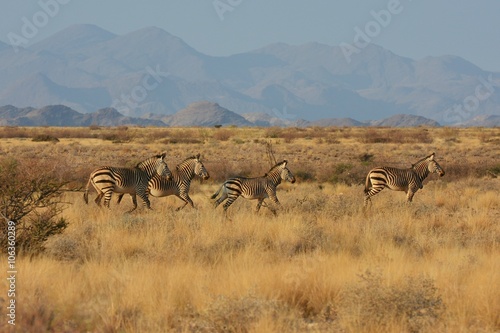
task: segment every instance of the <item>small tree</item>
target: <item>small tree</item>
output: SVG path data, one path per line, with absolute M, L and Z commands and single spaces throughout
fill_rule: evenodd
M 5 252 L 7 248 L 7 238 L 8 222 L 13 221 L 16 226 L 16 250 L 32 254 L 38 253 L 44 250 L 43 244 L 50 236 L 61 233 L 67 226 L 67 222 L 62 218 L 56 219 L 62 210 L 62 188 L 65 184 L 58 180 L 54 172 L 55 168 L 43 163 L 36 164 L 28 162 L 21 163 L 13 158 L 0 159 L 0 238 L 1 252 Z

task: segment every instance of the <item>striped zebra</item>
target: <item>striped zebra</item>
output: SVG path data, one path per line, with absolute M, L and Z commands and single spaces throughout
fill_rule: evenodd
M 407 195 L 407 202 L 410 203 L 414 195 L 418 190 L 423 188 L 423 180 L 431 173 L 437 173 L 440 177 L 444 176 L 445 172 L 435 160 L 435 153 L 432 154 L 420 160 L 407 169 L 401 169 L 390 167 L 382 167 L 371 169 L 366 178 L 365 189 L 364 207 L 366 207 L 369 201 L 371 204 L 371 197 L 375 195 L 387 187 L 392 190 L 399 191 L 405 191 Z
M 97 169 L 92 172 L 89 178 L 84 195 L 84 200 L 88 205 L 88 191 L 91 183 L 99 195 L 95 199 L 96 204 L 100 205 L 100 201 L 104 196 L 104 206 L 109 208 L 110 199 L 113 193 L 127 193 L 139 195 L 148 209 L 151 209 L 150 202 L 148 197 L 147 188 L 149 181 L 156 173 L 171 179 L 172 175 L 165 161 L 166 152 L 147 159 L 139 163 L 133 168 L 103 167 Z M 134 201 L 134 207 L 130 212 L 137 208 L 137 203 Z
M 223 206 L 225 213 L 230 205 L 240 196 L 247 199 L 257 199 L 258 203 L 255 210 L 258 212 L 263 203 L 264 199 L 269 198 L 276 206 L 280 207 L 281 205 L 277 197 L 276 192 L 277 187 L 281 182 L 283 180 L 293 183 L 295 182 L 295 178 L 291 172 L 287 167 L 287 161 L 285 160 L 273 166 L 264 176 L 255 178 L 236 177 L 226 180 L 222 185 L 217 192 L 212 195 L 210 199 L 214 199 L 222 192 L 221 196 L 215 201 L 215 208 L 225 200 L 227 199 Z M 267 207 L 274 213 L 276 213 L 274 209 Z
M 208 172 L 200 159 L 200 154 L 196 155 L 188 158 L 176 166 L 172 173 L 172 178 L 170 181 L 165 177 L 158 175 L 153 176 L 150 180 L 148 186 L 149 194 L 155 197 L 162 197 L 172 195 L 174 195 L 184 201 L 184 204 L 176 209 L 177 211 L 184 208 L 189 203 L 194 209 L 194 205 L 189 195 L 190 184 L 195 175 L 205 180 L 210 177 Z M 118 203 L 120 202 L 124 193 L 120 193 L 118 197 Z M 135 194 L 132 194 L 132 199 L 135 203 Z

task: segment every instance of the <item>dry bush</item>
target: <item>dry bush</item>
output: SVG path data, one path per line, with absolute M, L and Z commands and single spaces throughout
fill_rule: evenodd
M 32 139 L 33 142 L 51 142 L 56 143 L 60 141 L 57 137 L 51 135 L 45 134 L 39 134 L 35 136 Z
M 230 139 L 230 138 L 234 136 L 234 131 L 229 129 L 217 129 L 213 134 L 213 136 L 212 136 L 215 140 L 222 141 L 226 141 Z
M 31 134 L 29 129 L 25 127 L 8 126 L 6 127 L 2 127 L 2 129 L 0 132 L 0 138 L 26 138 L 31 137 Z
M 407 128 L 399 129 L 377 128 L 368 128 L 361 134 L 360 141 L 364 143 L 422 143 L 429 144 L 433 142 L 433 140 L 429 133 L 429 130 L 425 128 Z
M 98 138 L 108 141 L 112 141 L 113 143 L 117 143 L 128 142 L 133 139 L 134 135 L 127 130 L 130 129 L 126 126 L 122 126 L 114 128 L 110 128 L 98 134 Z
M 223 296 L 222 295 L 211 301 L 206 310 L 193 317 L 192 313 L 188 318 L 178 318 L 178 322 L 190 322 L 189 329 L 198 332 L 251 332 L 253 327 L 262 317 L 270 315 L 276 316 L 280 307 L 276 301 L 260 299 L 255 296 L 251 295 L 239 298 Z M 177 328 L 173 325 L 172 329 Z
M 211 137 L 218 129 L 156 129 L 128 128 L 131 141 L 118 144 L 96 138 L 81 140 L 63 139 L 56 145 L 23 139 L 9 139 L 0 144 L 0 153 L 28 164 L 34 175 L 50 169 L 56 180 L 84 184 L 92 168 L 104 164 L 128 166 L 167 149 L 169 166 L 199 151 L 212 178 L 208 181 L 194 182 L 190 194 L 197 208 L 175 212 L 179 198 L 152 198 L 153 211 L 138 209 L 134 214 L 126 214 L 130 199 L 116 207 L 114 199 L 109 210 L 83 204 L 82 192 L 66 192 L 63 198 L 67 205 L 61 216 L 71 222 L 62 234 L 52 236 L 44 243 L 45 251 L 32 259 L 19 257 L 20 272 L 32 278 L 24 280 L 19 296 L 19 322 L 23 330 L 154 332 L 167 330 L 179 332 L 368 332 L 376 330 L 387 332 L 494 332 L 498 330 L 499 288 L 492 288 L 498 279 L 498 248 L 500 232 L 499 180 L 482 172 L 499 170 L 496 142 L 483 142 L 478 129 L 456 129 L 456 135 L 462 142 L 449 143 L 443 137 L 443 129 L 429 129 L 429 136 L 437 139 L 430 143 L 359 143 L 367 128 L 305 129 L 289 144 L 282 138 L 272 139 L 277 159 L 288 159 L 290 168 L 298 180 L 295 184 L 281 183 L 277 194 L 284 208 L 275 216 L 265 207 L 254 214 L 255 202 L 238 198 L 229 211 L 230 219 L 225 219 L 221 207 L 215 210 L 210 196 L 226 178 L 236 175 L 261 176 L 269 167 L 263 140 L 266 129 L 230 129 L 243 143 L 216 140 Z M 408 165 L 435 150 L 446 173 L 445 177 L 430 176 L 409 206 L 403 193 L 386 190 L 377 195 L 368 211 L 363 210 L 363 180 L 370 168 L 390 162 L 397 166 Z M 177 137 L 202 141 L 167 145 L 159 141 Z M 102 128 L 90 131 L 97 135 L 116 129 Z M 341 143 L 327 144 L 330 136 Z M 41 133 L 55 134 L 45 127 Z M 422 128 L 407 130 L 417 134 Z M 28 139 L 38 132 L 29 131 Z
M 159 140 L 160 143 L 165 144 L 195 144 L 202 143 L 203 139 L 199 137 L 199 133 L 193 129 L 180 128 L 178 129 L 173 129 L 169 131 L 167 136 Z
M 381 275 L 367 271 L 360 276 L 362 282 L 346 290 L 343 296 L 339 317 L 345 326 L 360 332 L 365 331 L 388 331 L 392 328 L 404 326 L 404 331 L 413 332 L 426 332 L 428 328 L 434 326 L 441 317 L 444 311 L 444 305 L 436 287 L 431 279 L 420 277 L 407 277 L 399 284 L 387 285 Z
M 32 165 L 20 163 L 16 160 L 2 159 L 0 163 L 0 201 L 1 223 L 2 227 L 0 240 L 2 251 L 7 251 L 7 223 L 12 220 L 15 224 L 15 246 L 18 253 L 38 254 L 44 250 L 45 243 L 51 236 L 62 233 L 69 223 L 63 218 L 58 217 L 62 211 L 61 204 L 62 188 L 65 184 L 56 180 L 55 176 L 50 174 L 48 166 L 40 170 L 33 170 Z

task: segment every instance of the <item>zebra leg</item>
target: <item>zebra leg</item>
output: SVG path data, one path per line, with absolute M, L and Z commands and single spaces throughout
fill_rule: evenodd
M 110 206 L 110 202 L 113 192 L 114 191 L 110 190 L 104 193 L 99 194 L 95 201 L 98 205 L 100 205 L 100 201 L 103 195 L 104 197 L 104 206 L 108 208 L 109 210 Z
M 97 196 L 94 201 L 95 201 L 95 202 L 99 207 L 101 204 L 101 200 L 104 195 L 104 193 L 103 192 L 99 192 Z
M 130 213 L 137 209 L 137 200 L 136 195 L 135 193 L 131 193 L 130 195 L 132 199 L 133 207 L 132 209 L 127 212 Z M 141 196 L 140 195 L 141 199 L 143 199 L 143 200 L 145 199 Z M 146 202 L 143 203 L 146 205 Z M 120 195 L 123 196 L 123 194 Z M 149 203 L 149 200 L 148 201 Z
M 365 206 L 367 205 L 368 201 L 371 203 L 371 197 L 372 197 L 377 194 L 384 189 L 384 186 L 379 186 L 381 187 L 373 187 L 368 190 L 365 190 Z
M 423 187 L 421 182 L 417 182 L 415 183 L 411 183 L 409 184 L 407 192 L 406 191 L 407 197 L 407 202 L 410 203 L 411 203 L 414 195 L 418 190 L 418 189 Z
M 147 198 L 140 198 L 143 200 L 143 204 L 147 209 L 152 210 L 150 200 L 149 202 L 149 198 L 145 197 Z M 131 211 L 135 210 L 136 208 L 136 204 L 135 202 L 134 207 Z
M 229 196 L 228 200 L 227 200 L 223 206 L 224 210 L 224 211 L 228 211 L 227 210 L 232 203 L 239 197 L 239 195 L 235 195 L 233 196 Z
M 188 204 L 190 204 L 192 208 L 194 208 L 194 204 L 192 200 L 191 199 L 188 194 L 184 195 L 179 195 L 178 197 L 185 202 L 184 203 L 184 204 L 176 209 L 176 211 L 178 211 L 182 209 Z
M 136 194 L 131 194 L 133 206 L 134 207 L 131 211 L 135 210 L 137 207 L 137 201 Z
M 221 196 L 221 197 L 216 200 L 214 204 L 214 208 L 217 208 L 219 204 L 220 204 L 225 200 L 229 197 L 228 196 L 226 192 L 224 191 Z
M 268 205 L 266 205 L 267 208 L 271 210 L 271 211 L 275 216 L 277 213 L 277 209 L 281 209 L 282 207 L 282 206 L 278 199 L 275 191 L 268 191 L 268 194 L 269 198 L 273 203 L 276 207 L 276 209 L 271 207 Z
M 414 191 L 410 190 L 408 190 L 407 195 L 407 203 L 411 203 L 414 195 L 415 193 Z
M 116 200 L 117 205 L 119 205 L 124 195 L 124 193 L 119 193 L 117 198 L 117 202 Z
M 147 209 L 152 209 L 151 207 L 150 200 L 149 200 L 147 192 L 144 192 L 140 191 L 142 192 L 137 192 L 137 195 L 142 199 L 144 204 Z M 134 208 L 131 211 L 135 210 L 137 207 L 137 203 L 135 200 L 134 204 Z M 133 200 L 135 199 L 135 195 L 133 195 Z
M 260 209 L 264 201 L 263 197 L 262 199 L 258 199 L 258 201 L 255 212 L 259 212 Z

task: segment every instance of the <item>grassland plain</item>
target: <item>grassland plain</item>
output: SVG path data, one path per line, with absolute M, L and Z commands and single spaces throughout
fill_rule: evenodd
M 70 224 L 64 233 L 50 238 L 43 253 L 36 256 L 19 254 L 17 261 L 18 283 L 16 327 L 9 327 L 5 318 L 0 323 L 0 331 L 46 332 L 500 332 L 500 177 L 500 129 L 464 128 L 307 128 L 293 129 L 271 128 L 25 128 L 0 128 L 0 158 L 14 158 L 35 168 L 43 162 L 41 173 L 51 173 L 68 182 L 63 215 Z M 165 150 L 170 168 L 189 156 L 200 153 L 211 176 L 209 181 L 194 180 L 190 194 L 197 209 L 173 210 L 181 203 L 176 197 L 152 198 L 152 212 L 140 207 L 132 214 L 125 213 L 133 205 L 128 195 L 118 207 L 113 201 L 110 210 L 98 208 L 92 201 L 96 194 L 90 191 L 90 205 L 84 205 L 82 190 L 91 171 L 101 165 L 129 166 Z M 276 216 L 263 207 L 257 215 L 253 212 L 256 202 L 239 199 L 229 208 L 230 220 L 224 219 L 221 208 L 214 210 L 210 198 L 223 180 L 234 175 L 257 176 L 264 174 L 271 166 L 265 151 L 270 141 L 277 160 L 287 159 L 298 180 L 295 184 L 280 184 L 278 196 L 284 207 Z M 433 152 L 447 174 L 442 178 L 430 175 L 410 206 L 406 205 L 404 193 L 385 190 L 374 197 L 368 214 L 362 210 L 364 179 L 370 168 L 383 165 L 406 167 Z M 7 282 L 2 278 L 2 290 L 7 290 Z M 5 309 L 3 294 L 0 303 Z

